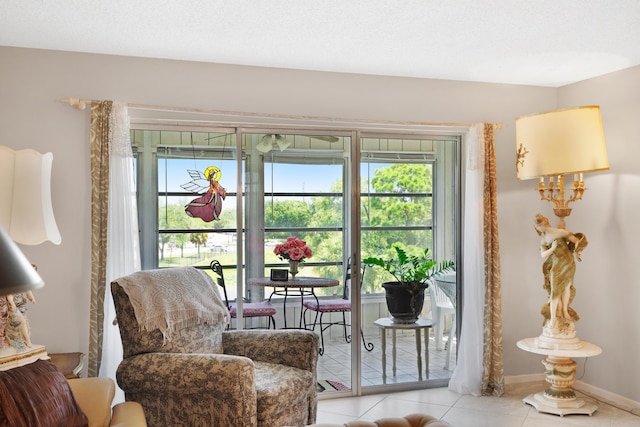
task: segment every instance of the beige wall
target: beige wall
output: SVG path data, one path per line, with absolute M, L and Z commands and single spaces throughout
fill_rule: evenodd
M 640 379 L 633 363 L 640 355 L 640 344 L 637 339 L 640 329 L 640 282 L 638 274 L 638 250 L 634 249 L 640 240 L 640 224 L 638 220 L 640 209 L 640 139 L 637 129 L 640 118 L 640 66 L 565 87 L 558 91 L 559 106 L 600 104 L 611 169 L 608 173 L 594 174 L 587 184 L 589 191 L 585 196 L 584 206 L 576 205 L 570 224 L 576 230 L 585 232 L 589 238 L 589 246 L 584 253 L 584 261 L 580 267 L 581 279 L 575 284 L 580 290 L 580 301 L 576 300 L 576 308 L 582 316 L 579 329 L 583 338 L 602 347 L 603 354 L 589 361 L 586 379 L 601 387 L 640 401 Z
M 53 152 L 53 203 L 63 240 L 61 246 L 47 244 L 22 249 L 38 267 L 48 286 L 37 292 L 38 304 L 29 309 L 34 342 L 44 344 L 50 352 L 87 351 L 89 304 L 90 181 L 88 159 L 88 111 L 80 112 L 56 101 L 69 95 L 92 99 L 110 99 L 133 103 L 222 110 L 360 119 L 441 122 L 502 122 L 504 127 L 496 132 L 504 320 L 505 374 L 510 375 L 541 373 L 540 357 L 522 352 L 514 345 L 519 339 L 540 334 L 541 317 L 538 313 L 545 297 L 541 284 L 538 239 L 530 224 L 537 211 L 551 215 L 550 207 L 537 199 L 533 182 L 518 182 L 515 177 L 515 117 L 575 103 L 601 103 L 613 170 L 588 179 L 589 191 L 568 222 L 569 228 L 586 232 L 591 242 L 577 276 L 578 295 L 574 305 L 583 318 L 577 325 L 580 337 L 604 347 L 604 354 L 592 360 L 583 381 L 640 402 L 637 380 L 627 371 L 612 379 L 614 367 L 633 365 L 640 356 L 640 347 L 632 338 L 640 328 L 640 316 L 635 316 L 633 304 L 639 302 L 636 275 L 620 262 L 633 256 L 633 237 L 638 235 L 638 224 L 630 218 L 638 201 L 638 157 L 626 154 L 639 149 L 630 136 L 631 117 L 638 117 L 640 97 L 627 92 L 640 75 L 638 68 L 558 90 L 549 88 L 282 70 L 10 48 L 0 47 L 0 143 L 15 149 L 28 148 Z M 620 94 L 616 97 L 605 90 L 613 85 Z

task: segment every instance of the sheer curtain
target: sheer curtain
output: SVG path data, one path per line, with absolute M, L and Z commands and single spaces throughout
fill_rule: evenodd
M 463 290 L 462 321 L 458 351 L 458 361 L 449 383 L 449 389 L 458 393 L 478 395 L 492 393 L 500 396 L 503 391 L 502 366 L 502 342 L 500 289 L 495 176 L 495 155 L 493 147 L 493 124 L 476 124 L 470 128 L 463 141 L 463 169 L 465 173 L 465 181 L 463 208 Z
M 95 323 L 92 322 L 91 344 L 95 347 L 95 351 L 89 351 L 95 360 L 90 365 L 99 376 L 115 378 L 115 371 L 122 358 L 122 348 L 118 329 L 115 323 L 115 310 L 110 290 L 110 282 L 117 278 L 140 270 L 140 260 L 136 197 L 133 170 L 133 157 L 130 143 L 128 107 L 124 104 L 108 101 L 95 102 L 96 116 L 94 133 L 93 104 L 92 111 L 92 224 L 93 233 L 92 252 L 96 254 L 92 267 L 92 301 L 92 312 L 95 305 Z M 120 392 L 115 401 L 124 400 Z M 108 180 L 97 178 L 108 176 Z M 100 137 L 96 137 L 100 129 Z
M 140 270 L 140 258 L 137 208 L 133 166 L 133 158 L 130 139 L 130 123 L 127 106 L 120 103 L 114 103 L 111 114 L 111 136 L 109 172 L 109 197 L 107 235 L 107 253 L 104 307 L 104 326 L 102 358 L 99 375 L 114 378 L 118 364 L 122 361 L 122 346 L 118 327 L 114 325 L 116 317 L 114 304 L 110 290 L 110 281 Z M 120 390 L 118 398 L 113 401 L 125 399 Z

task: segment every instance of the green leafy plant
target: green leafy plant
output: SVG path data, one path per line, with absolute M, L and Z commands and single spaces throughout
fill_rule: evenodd
M 362 260 L 364 264 L 383 268 L 395 278 L 399 286 L 413 286 L 424 283 L 441 274 L 451 271 L 455 271 L 455 265 L 453 261 L 441 261 L 433 260 L 427 247 L 420 256 L 408 255 L 400 246 L 393 246 L 396 252 L 396 257 L 390 260 L 385 260 L 378 257 L 369 257 Z

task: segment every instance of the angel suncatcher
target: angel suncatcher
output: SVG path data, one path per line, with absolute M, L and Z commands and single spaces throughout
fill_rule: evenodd
M 196 170 L 187 170 L 193 181 L 180 186 L 186 190 L 199 193 L 207 189 L 206 193 L 188 203 L 185 207 L 185 211 L 188 216 L 202 219 L 205 222 L 210 222 L 214 220 L 219 220 L 222 207 L 222 202 L 226 196 L 226 189 L 219 184 L 221 173 L 219 167 L 211 166 L 205 170 L 203 174 Z

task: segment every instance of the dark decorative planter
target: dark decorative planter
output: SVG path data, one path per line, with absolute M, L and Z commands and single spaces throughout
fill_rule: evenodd
M 428 287 L 428 284 L 420 283 L 411 284 L 408 286 L 401 285 L 397 282 L 385 282 L 382 285 L 386 292 L 386 299 L 388 310 L 392 317 L 393 322 L 398 323 L 414 323 L 418 318 L 422 310 L 424 303 L 424 297 L 425 291 Z

